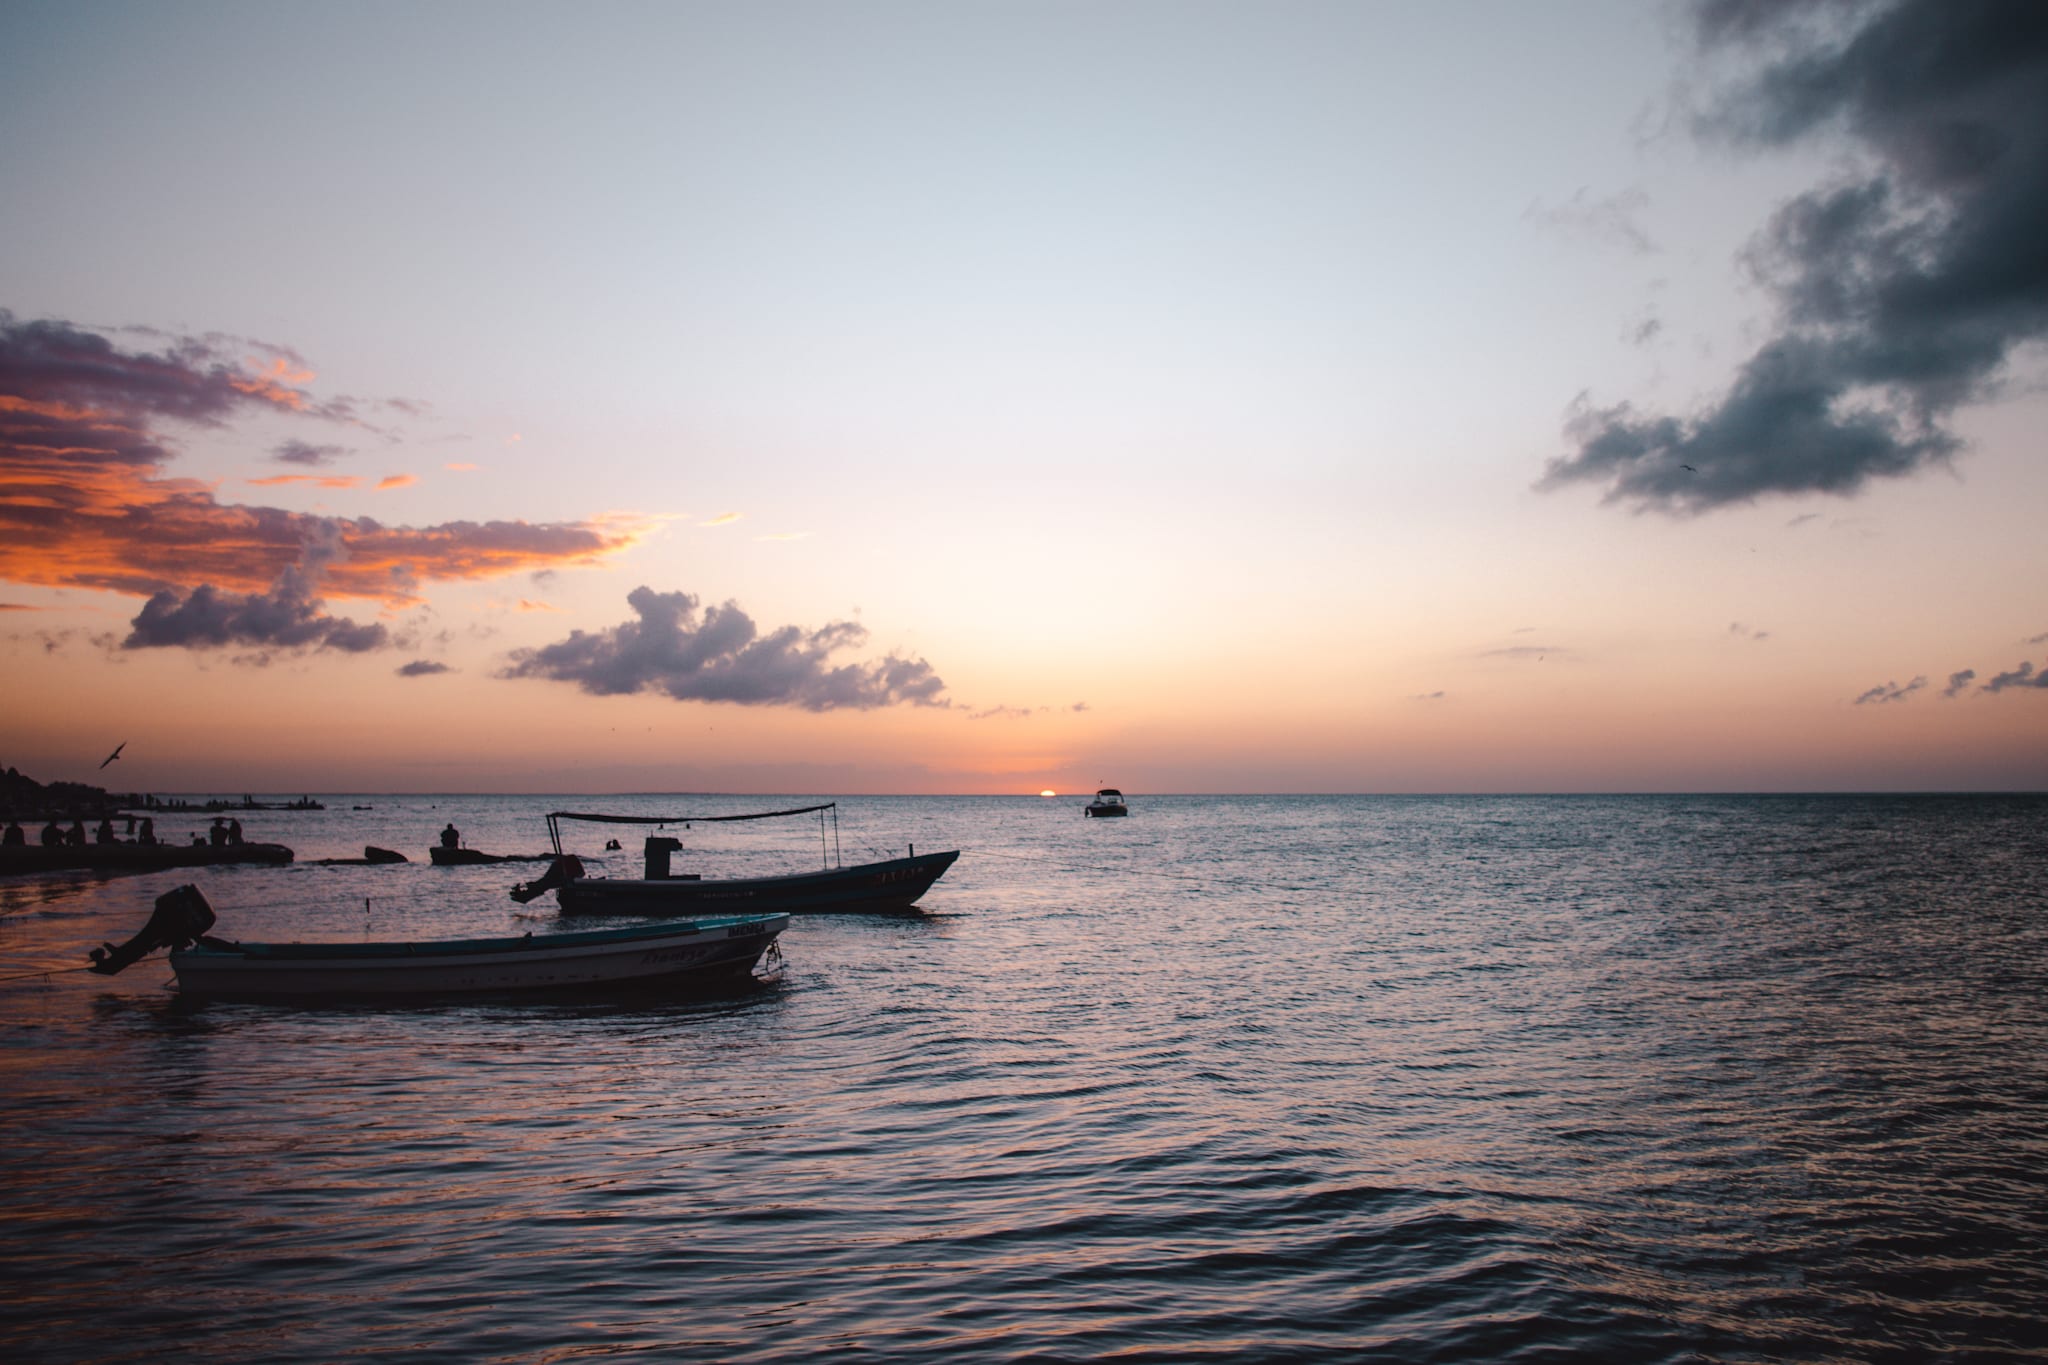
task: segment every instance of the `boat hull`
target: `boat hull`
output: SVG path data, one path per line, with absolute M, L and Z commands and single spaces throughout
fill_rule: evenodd
M 180 994 L 207 999 L 274 1002 L 345 1000 L 439 999 L 515 995 L 579 995 L 659 988 L 701 988 L 743 981 L 789 922 L 787 915 L 749 915 L 563 934 L 446 942 L 394 943 L 233 944 L 210 939 L 169 954 Z
M 957 850 L 811 873 L 754 878 L 702 880 L 679 877 L 655 880 L 578 878 L 554 889 L 563 914 L 617 914 L 907 912 L 960 855 Z
M 1084 808 L 1085 814 L 1090 817 L 1121 817 L 1129 815 L 1127 807 L 1120 805 L 1091 805 Z
M 216 845 L 114 843 L 58 846 L 29 845 L 0 848 L 0 876 L 74 870 L 118 872 L 146 872 L 172 868 L 233 864 L 285 865 L 294 861 L 294 850 L 283 845 L 263 843 Z
M 469 866 L 513 862 L 550 861 L 553 855 L 546 853 L 527 855 L 498 855 L 467 848 L 452 848 L 436 845 L 429 849 L 430 862 L 435 866 Z

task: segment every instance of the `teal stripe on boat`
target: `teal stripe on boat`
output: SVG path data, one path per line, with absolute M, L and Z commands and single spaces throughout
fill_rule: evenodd
M 188 955 L 213 954 L 221 956 L 310 959 L 479 955 L 541 949 L 559 949 L 696 935 L 707 931 L 785 919 L 781 914 L 704 917 L 614 928 L 543 935 L 460 940 L 345 943 L 279 943 L 273 942 L 231 943 L 219 948 L 203 944 L 183 951 Z

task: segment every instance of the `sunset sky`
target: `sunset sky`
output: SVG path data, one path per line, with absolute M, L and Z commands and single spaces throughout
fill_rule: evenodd
M 1967 3 L 1749 5 L 1176 3 L 1 5 L 0 29 L 0 767 L 142 791 L 266 791 L 1201 792 L 2048 789 L 2048 6 Z

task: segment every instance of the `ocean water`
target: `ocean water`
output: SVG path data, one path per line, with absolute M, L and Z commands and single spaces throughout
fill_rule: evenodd
M 164 888 L 197 882 L 231 938 L 429 938 L 553 927 L 552 897 L 520 908 L 504 892 L 531 867 L 430 868 L 424 850 L 447 821 L 490 852 L 537 850 L 549 808 L 751 810 L 808 798 L 326 797 L 328 811 L 244 815 L 248 837 L 289 843 L 302 860 L 394 846 L 421 861 L 404 867 L 295 867 L 0 881 L 0 1357 L 12 1360 L 644 1359 L 1638 1361 L 1986 1361 L 2048 1358 L 2048 797 L 1147 798 L 1123 821 L 1083 820 L 1078 799 L 845 799 L 836 836 L 847 862 L 905 849 L 964 851 L 915 917 L 800 917 L 778 977 L 724 998 L 630 1003 L 311 1008 L 181 1003 L 159 959 L 111 979 L 70 971 L 90 946 L 132 933 Z M 719 873 L 817 865 L 816 819 L 688 831 L 682 868 Z

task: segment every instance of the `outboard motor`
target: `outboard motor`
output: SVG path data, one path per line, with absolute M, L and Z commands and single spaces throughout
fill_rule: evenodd
M 90 952 L 90 971 L 112 976 L 159 947 L 182 948 L 199 939 L 217 920 L 208 902 L 195 886 L 187 884 L 162 894 L 156 899 L 153 913 L 143 929 L 118 948 L 109 943 Z
M 649 836 L 645 841 L 644 851 L 645 861 L 645 880 L 665 880 L 670 878 L 670 854 L 683 848 L 680 840 L 670 836 Z
M 524 905 L 548 891 L 561 886 L 584 875 L 584 869 L 577 855 L 568 854 L 556 857 L 546 873 L 530 882 L 515 885 L 510 891 L 511 899 Z

